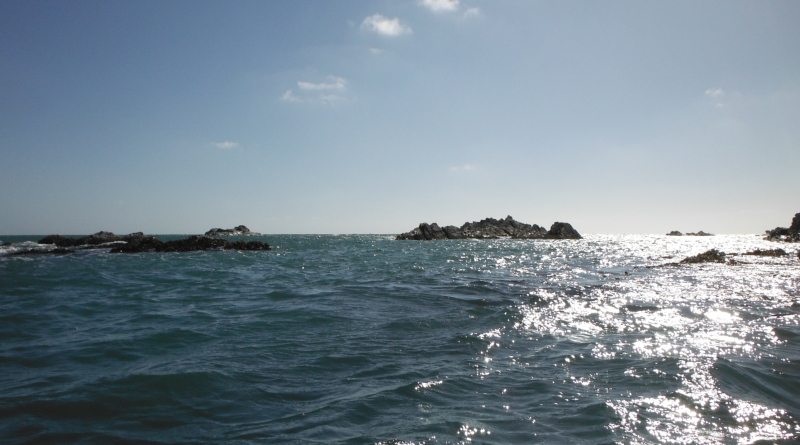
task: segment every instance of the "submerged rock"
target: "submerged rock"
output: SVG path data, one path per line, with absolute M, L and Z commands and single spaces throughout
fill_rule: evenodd
M 800 213 L 798 213 L 793 216 L 792 222 L 789 228 L 777 227 L 774 229 L 766 231 L 765 240 L 788 242 L 800 242 Z
M 526 239 L 582 239 L 581 235 L 568 223 L 557 222 L 552 225 L 549 231 L 542 227 L 535 224 L 531 225 L 516 221 L 510 215 L 503 219 L 487 218 L 478 222 L 466 222 L 460 228 L 452 225 L 441 228 L 438 224 L 421 223 L 417 228 L 397 236 L 396 240 L 427 240 L 450 239 L 488 239 L 503 238 Z
M 251 232 L 247 227 L 243 225 L 239 225 L 232 229 L 227 229 L 213 228 L 205 233 L 205 236 L 259 236 L 262 234 L 255 232 Z

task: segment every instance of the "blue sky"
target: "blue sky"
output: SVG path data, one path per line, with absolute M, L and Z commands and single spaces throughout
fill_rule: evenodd
M 203 1 L 5 1 L 0 9 L 0 234 L 23 234 L 116 232 L 193 233 L 241 224 L 263 233 L 398 233 L 425 221 L 447 224 L 511 215 L 520 221 L 548 226 L 555 221 L 570 221 L 581 233 L 664 233 L 671 230 L 752 233 L 790 223 L 800 201 L 800 1 L 525 1 L 429 0 L 217 2 Z

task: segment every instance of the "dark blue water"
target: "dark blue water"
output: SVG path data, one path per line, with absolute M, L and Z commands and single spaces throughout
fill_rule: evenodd
M 100 249 L 62 256 L 0 256 L 0 443 L 299 443 L 353 444 L 702 443 L 794 443 L 800 439 L 800 266 L 795 250 L 751 236 L 721 236 L 691 239 L 659 236 L 590 236 L 578 241 L 456 240 L 435 242 L 394 241 L 390 236 L 283 236 L 255 237 L 276 247 L 268 252 L 217 251 L 184 253 L 110 254 Z M 738 265 L 707 264 L 646 268 L 682 259 L 714 247 L 729 253 L 784 247 L 793 255 L 780 258 L 737 256 Z M 0 237 L 14 243 L 34 238 Z M 4 246 L 6 253 L 29 245 Z

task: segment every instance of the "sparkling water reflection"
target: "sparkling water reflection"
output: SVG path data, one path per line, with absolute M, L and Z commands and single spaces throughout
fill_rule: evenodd
M 794 245 L 782 245 L 790 254 L 779 258 L 740 255 L 777 246 L 756 236 L 673 237 L 590 235 L 579 241 L 466 240 L 433 242 L 398 242 L 387 236 L 297 236 L 263 237 L 276 248 L 271 252 L 204 252 L 188 254 L 112 255 L 98 251 L 63 257 L 0 257 L 0 438 L 11 443 L 234 443 L 481 444 L 574 443 L 597 444 L 792 443 L 800 439 L 800 266 Z M 737 264 L 670 264 L 713 248 L 732 254 Z M 17 243 L 8 252 L 28 247 Z

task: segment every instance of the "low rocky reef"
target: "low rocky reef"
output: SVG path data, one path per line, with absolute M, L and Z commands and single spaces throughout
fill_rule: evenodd
M 800 213 L 798 213 L 793 216 L 792 222 L 789 228 L 777 227 L 774 229 L 766 231 L 765 240 L 788 242 L 800 242 Z
M 243 225 L 239 225 L 232 229 L 227 229 L 213 228 L 205 233 L 205 236 L 261 236 L 261 233 L 251 232 L 247 227 Z
M 752 251 L 739 254 L 735 253 L 726 254 L 725 252 L 714 249 L 692 256 L 685 258 L 678 263 L 674 262 L 664 264 L 660 266 L 646 266 L 652 268 L 666 266 L 678 266 L 686 264 L 713 263 L 718 263 L 732 265 L 743 264 L 739 261 L 735 260 L 729 257 L 742 256 L 775 257 L 783 257 L 789 255 L 784 249 L 776 249 L 762 250 L 758 248 Z M 800 252 L 797 253 L 798 259 L 800 259 Z
M 503 219 L 487 218 L 478 222 L 465 222 L 461 227 L 451 226 L 440 227 L 437 223 L 430 224 L 422 223 L 416 228 L 411 231 L 397 235 L 396 240 L 429 240 L 452 239 L 491 239 L 502 238 L 525 239 L 582 239 L 581 235 L 568 223 L 560 222 L 554 222 L 549 231 L 542 227 L 535 224 L 531 225 L 516 221 L 510 215 Z
M 665 234 L 668 236 L 714 236 L 714 234 L 708 233 L 705 232 L 701 230 L 698 232 L 692 232 L 684 234 L 679 231 L 675 230 Z
M 36 251 L 22 252 L 18 254 L 38 253 L 65 254 L 73 252 L 78 248 L 85 249 L 110 248 L 111 253 L 173 252 L 182 252 L 212 250 L 233 250 L 256 251 L 272 250 L 269 244 L 258 241 L 231 241 L 199 235 L 194 235 L 184 239 L 166 241 L 138 232 L 123 236 L 101 231 L 92 235 L 79 238 L 75 238 L 58 235 L 48 235 L 37 242 L 41 244 L 54 245 L 58 248 L 47 251 Z

